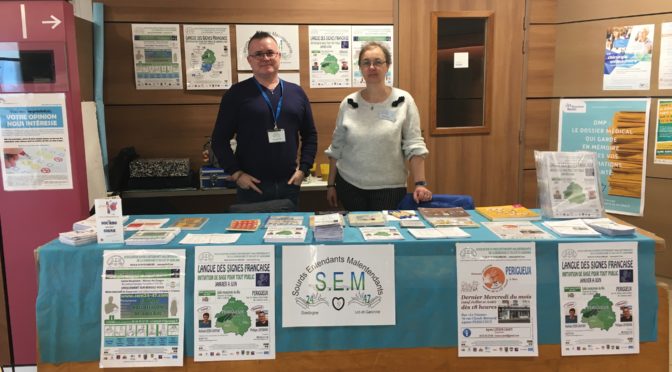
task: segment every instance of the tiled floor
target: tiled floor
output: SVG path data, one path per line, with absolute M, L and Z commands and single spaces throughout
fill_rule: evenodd
M 15 367 L 13 372 L 37 372 L 37 368 L 34 366 L 25 366 L 21 367 Z M 669 286 L 669 290 L 672 290 L 672 278 L 662 277 L 656 277 L 657 281 L 665 283 Z M 668 307 L 670 310 L 669 319 L 672 319 L 672 293 L 669 293 L 668 298 Z M 669 343 L 669 355 L 672 356 L 672 338 L 671 336 Z M 12 372 L 12 367 L 3 367 L 1 372 Z M 669 321 L 670 329 L 668 335 L 672 335 L 672 321 Z M 669 371 L 672 372 L 672 357 L 670 359 Z

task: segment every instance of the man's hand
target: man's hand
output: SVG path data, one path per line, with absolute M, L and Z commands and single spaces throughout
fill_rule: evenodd
M 294 173 L 292 177 L 288 180 L 287 184 L 293 184 L 299 186 L 300 186 L 304 178 L 304 174 L 302 170 L 297 169 Z
M 334 208 L 338 207 L 338 202 L 337 193 L 335 187 L 328 187 L 327 190 L 327 199 L 329 206 L 334 207 Z
M 252 189 L 258 193 L 262 195 L 262 191 L 255 185 L 261 182 L 254 177 L 239 170 L 239 174 L 233 174 L 236 183 L 240 188 L 245 190 Z

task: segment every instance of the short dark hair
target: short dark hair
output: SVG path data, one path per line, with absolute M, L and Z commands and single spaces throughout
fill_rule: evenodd
M 248 54 L 249 52 L 249 44 L 254 40 L 260 40 L 268 38 L 272 39 L 276 45 L 278 45 L 277 40 L 269 33 L 265 31 L 256 31 L 254 35 L 249 39 L 247 44 Z
M 203 312 L 203 317 L 208 316 L 209 318 L 209 314 L 210 313 L 206 312 L 204 314 Z
M 387 47 L 384 45 L 380 43 L 376 42 L 370 42 L 361 47 L 358 59 L 358 64 L 360 63 L 363 55 L 366 51 L 371 50 L 375 48 L 380 48 L 383 52 L 385 56 L 385 62 L 389 65 L 393 64 L 392 63 L 392 59 L 391 54 Z

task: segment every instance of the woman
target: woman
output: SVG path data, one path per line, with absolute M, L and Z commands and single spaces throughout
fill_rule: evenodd
M 386 47 L 378 43 L 370 43 L 362 47 L 359 56 L 359 66 L 367 87 L 346 97 L 341 103 L 335 129 L 330 147 L 325 152 L 330 160 L 330 172 L 328 180 L 327 200 L 332 207 L 337 207 L 339 198 L 346 210 L 353 211 L 366 211 L 395 209 L 406 193 L 406 182 L 408 175 L 405 164 L 408 159 L 415 188 L 412 196 L 416 202 L 430 201 L 432 196 L 425 180 L 424 159 L 428 152 L 421 133 L 418 110 L 410 94 L 400 89 L 390 87 L 385 85 L 385 78 L 391 64 L 391 55 Z

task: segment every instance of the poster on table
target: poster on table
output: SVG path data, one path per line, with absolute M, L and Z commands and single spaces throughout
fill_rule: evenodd
M 351 35 L 351 26 L 313 26 L 312 24 L 309 28 L 309 42 L 310 88 L 342 88 L 351 86 L 351 71 L 352 67 L 350 64 L 352 60 L 350 47 Z
M 604 205 L 606 212 L 619 214 L 641 216 L 644 208 L 644 194 L 646 177 L 646 163 L 650 99 L 564 99 L 560 101 L 558 151 L 591 151 L 597 154 Z
M 105 250 L 103 256 L 102 302 L 101 311 L 101 341 L 100 368 L 183 366 L 185 266 L 186 255 L 184 249 L 174 250 L 156 250 Z
M 275 267 L 274 245 L 255 246 L 196 246 L 194 268 L 195 276 L 194 299 L 194 361 L 205 361 L 275 359 Z
M 283 312 L 282 327 L 345 326 L 396 325 L 395 303 L 394 246 L 389 244 L 375 245 L 321 245 L 283 246 L 282 262 L 283 294 L 282 306 Z
M 509 243 L 456 243 L 457 273 L 458 282 L 457 287 L 458 321 L 457 319 L 459 357 L 526 357 L 538 355 L 537 327 L 535 242 L 513 242 Z
M 300 66 L 299 49 L 299 30 L 298 25 L 244 25 L 238 24 L 236 28 L 237 62 L 237 66 L 238 70 L 251 70 L 250 66 L 247 60 L 248 52 L 248 43 L 251 37 L 258 31 L 263 31 L 267 32 L 273 36 L 278 44 L 278 47 L 281 54 L 280 66 L 280 70 L 299 70 Z
M 658 89 L 672 89 L 672 22 L 661 23 L 661 25 L 660 55 L 659 60 Z
M 603 90 L 650 90 L 650 83 L 653 43 L 655 24 L 646 24 L 645 25 L 617 26 L 608 28 L 606 33 L 604 66 L 603 73 Z
M 562 243 L 558 245 L 559 283 L 561 322 L 561 351 L 563 355 L 638 354 L 639 348 L 637 242 L 612 242 L 608 243 Z
M 278 75 L 280 79 L 300 86 L 300 73 L 296 72 L 280 72 Z M 254 76 L 251 72 L 238 72 L 237 74 L 238 78 L 238 82 L 241 82 Z
M 185 54 L 186 82 L 187 90 L 201 90 L 228 89 L 232 84 L 231 58 L 229 25 L 183 25 Z
M 370 42 L 376 42 L 385 46 L 389 51 L 392 57 L 394 56 L 393 41 L 393 35 L 394 31 L 392 25 L 384 25 L 358 26 L 353 25 L 351 28 L 352 36 L 351 51 L 352 49 L 352 87 L 362 87 L 366 86 L 359 64 L 359 56 L 362 46 Z M 394 84 L 393 67 L 388 65 L 389 69 L 386 75 L 386 85 L 391 86 Z
M 666 99 L 659 99 L 656 124 L 656 129 L 654 159 L 654 163 L 659 164 L 672 164 L 672 100 Z
M 133 52 L 136 89 L 143 90 L 182 89 L 182 65 L 180 36 L 178 24 L 132 24 Z
M 0 94 L 0 147 L 3 152 L 1 160 L 2 177 L 5 191 L 73 189 L 70 150 L 65 95 L 61 93 L 35 94 Z

